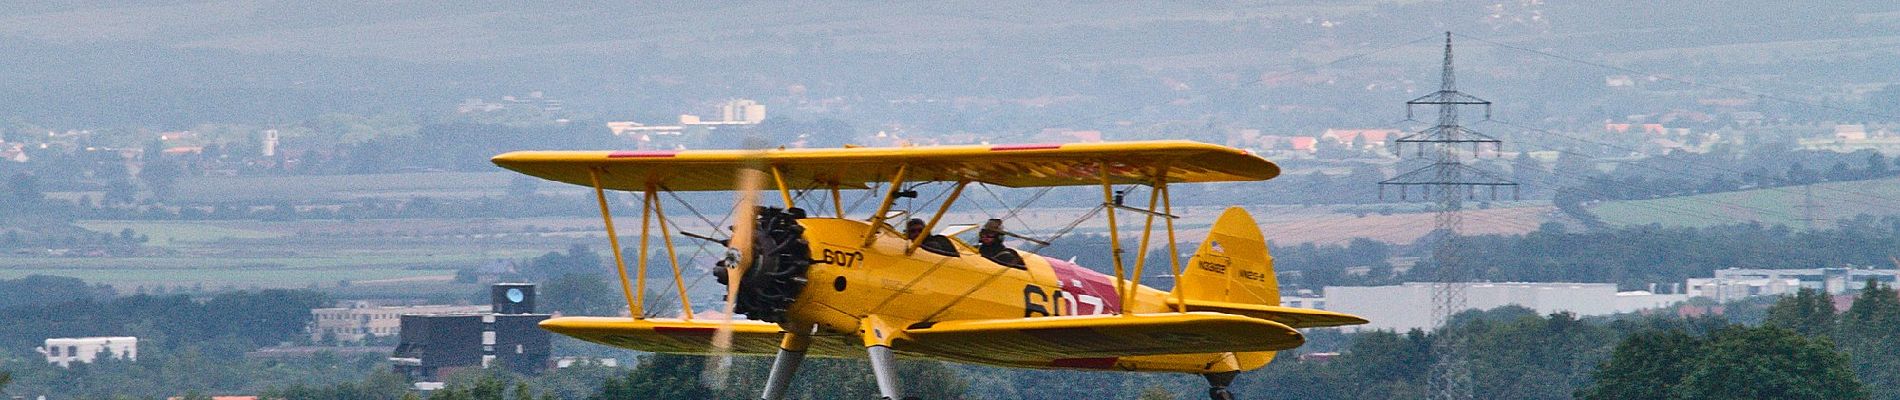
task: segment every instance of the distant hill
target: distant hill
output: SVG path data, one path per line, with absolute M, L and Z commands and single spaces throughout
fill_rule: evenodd
M 11 99 L 7 116 L 56 125 L 80 126 L 158 124 L 184 128 L 200 122 L 285 123 L 328 112 L 443 111 L 467 96 L 491 98 L 540 90 L 566 101 L 567 108 L 617 118 L 628 114 L 664 119 L 713 99 L 745 96 L 864 122 L 933 118 L 975 118 L 1012 110 L 934 108 L 950 99 L 1080 99 L 1080 106 L 1032 108 L 1049 115 L 1023 115 L 1038 127 L 1113 110 L 1141 109 L 1174 98 L 1212 97 L 1182 115 L 1199 117 L 1224 106 L 1256 115 L 1258 98 L 1230 96 L 1241 83 L 1451 31 L 1582 58 L 1701 78 L 1740 74 L 1796 85 L 1817 79 L 1889 80 L 1900 21 L 1900 4 L 1874 1 L 1816 7 L 1804 3 L 1762 0 L 1731 2 L 1655 1 L 1546 2 L 1357 0 L 1318 2 L 1139 2 L 1055 1 L 1011 4 L 977 1 L 912 3 L 806 2 L 514 2 L 437 4 L 388 1 L 347 6 L 318 2 L 140 0 L 136 1 L 8 2 L 0 10 L 0 97 Z M 1361 111 L 1368 98 L 1407 98 L 1417 82 L 1436 73 L 1432 40 L 1308 73 L 1270 100 Z M 1464 82 L 1495 100 L 1597 96 L 1605 71 L 1535 59 L 1525 54 L 1482 50 L 1460 53 L 1461 70 L 1485 77 Z M 1315 124 L 1338 124 L 1361 113 L 1345 112 Z M 966 120 L 944 131 L 984 126 Z M 1260 97 L 1260 87 L 1237 92 Z

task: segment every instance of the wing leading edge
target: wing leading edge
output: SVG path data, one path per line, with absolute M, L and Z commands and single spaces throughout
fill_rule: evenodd
M 1098 185 L 1105 165 L 1112 184 L 1152 183 L 1156 176 L 1165 176 L 1169 183 L 1267 180 L 1280 173 L 1276 164 L 1239 149 L 1190 141 L 1146 141 L 1128 142 L 1006 145 L 925 146 L 921 147 L 742 150 L 636 151 L 516 151 L 495 156 L 491 161 L 504 168 L 545 179 L 591 187 L 596 173 L 603 188 L 641 191 L 650 185 L 678 191 L 733 191 L 733 176 L 742 168 L 777 168 L 789 186 L 836 185 L 849 188 L 890 181 L 900 165 L 907 165 L 907 182 L 964 180 L 1013 187 Z

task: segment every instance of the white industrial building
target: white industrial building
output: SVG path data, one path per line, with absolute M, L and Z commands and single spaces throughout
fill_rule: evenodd
M 1466 305 L 1469 309 L 1485 310 L 1511 305 L 1529 308 L 1541 314 L 1567 312 L 1582 316 L 1608 315 L 1664 307 L 1687 299 L 1686 295 L 1659 295 L 1644 291 L 1618 292 L 1615 284 L 1603 283 L 1465 283 Z M 1295 301 L 1309 308 L 1317 308 L 1361 316 L 1369 320 L 1369 324 L 1344 327 L 1346 331 L 1431 329 L 1437 325 L 1432 316 L 1433 303 L 1432 292 L 1437 283 L 1404 283 L 1399 285 L 1363 287 L 1329 286 L 1324 289 L 1325 298 L 1287 298 L 1282 300 L 1287 306 L 1297 307 Z
M 404 306 L 373 306 L 366 302 L 355 302 L 346 307 L 311 309 L 312 319 L 307 329 L 312 342 L 320 342 L 327 336 L 337 341 L 348 342 L 359 342 L 371 337 L 394 336 L 400 334 L 400 317 L 405 314 L 438 314 L 477 313 L 489 310 L 491 306 L 483 305 L 426 305 Z
M 134 337 L 82 337 L 80 338 L 51 338 L 44 340 L 44 346 L 35 349 L 44 355 L 48 363 L 55 364 L 63 368 L 69 368 L 72 363 L 93 363 L 102 352 L 111 358 L 136 361 L 138 338 Z
M 605 123 L 614 136 L 631 135 L 680 136 L 695 132 L 703 134 L 710 130 L 723 126 L 757 125 L 766 119 L 766 107 L 750 99 L 732 99 L 720 105 L 720 120 L 713 120 L 692 114 L 680 114 L 676 125 L 653 125 L 632 121 L 615 121 Z
M 1710 298 L 1720 302 L 1732 301 L 1754 296 L 1791 294 L 1802 288 L 1818 290 L 1828 294 L 1842 294 L 1863 289 L 1869 279 L 1891 285 L 1900 274 L 1900 270 L 1835 268 L 1785 269 L 1752 269 L 1728 268 L 1714 271 L 1714 278 L 1694 278 L 1686 280 L 1687 292 L 1690 296 Z

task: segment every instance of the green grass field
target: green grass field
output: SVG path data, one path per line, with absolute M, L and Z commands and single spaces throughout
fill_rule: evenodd
M 149 237 L 148 245 L 161 246 L 174 246 L 192 243 L 205 243 L 228 239 L 264 239 L 285 237 L 286 233 L 280 232 L 229 226 L 208 222 L 188 223 L 176 221 L 95 221 L 79 221 L 75 224 L 87 229 L 100 232 L 113 233 L 128 229 Z
M 1756 222 L 1769 225 L 1779 224 L 1800 228 L 1806 224 L 1808 189 L 1800 186 L 1784 187 L 1645 200 L 1606 202 L 1593 206 L 1590 210 L 1611 225 L 1621 226 L 1651 224 L 1697 227 Z M 1900 209 L 1882 206 L 1900 198 L 1900 178 L 1812 184 L 1813 215 L 1817 229 L 1832 226 L 1830 221 L 1847 219 L 1862 215 L 1883 216 L 1900 215 Z
M 436 172 L 348 175 L 226 177 L 195 177 L 180 181 L 175 193 L 175 199 L 182 202 L 212 203 L 234 201 L 321 200 L 343 200 L 368 197 L 473 197 L 485 195 L 500 195 L 505 191 L 513 173 L 499 172 Z
M 140 255 L 117 257 L 69 257 L 38 254 L 0 254 L 0 279 L 39 274 L 70 276 L 130 290 L 138 286 L 269 287 L 335 287 L 339 281 L 364 282 L 393 280 L 399 286 L 417 282 L 443 280 L 453 276 L 455 269 L 482 265 L 496 259 L 522 259 L 565 249 L 578 242 L 604 252 L 605 239 L 581 234 L 583 229 L 599 221 L 587 218 L 542 218 L 538 219 L 459 219 L 247 221 L 149 221 L 89 220 L 73 223 L 81 228 L 112 234 L 128 228 L 151 239 Z
M 303 288 L 313 286 L 334 287 L 342 280 L 375 280 L 413 278 L 452 278 L 453 272 L 440 270 L 417 270 L 397 268 L 357 268 L 342 270 L 264 268 L 122 268 L 0 268 L 0 279 L 12 279 L 33 275 L 54 275 L 78 278 L 90 283 L 109 284 L 122 291 L 130 291 L 139 286 L 201 286 L 205 288 Z

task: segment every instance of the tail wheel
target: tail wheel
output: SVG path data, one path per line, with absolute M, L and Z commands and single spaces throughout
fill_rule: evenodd
M 805 216 L 801 209 L 782 210 L 774 207 L 758 207 L 753 244 L 754 263 L 738 281 L 737 297 L 727 300 L 733 302 L 735 313 L 744 314 L 749 319 L 778 323 L 784 321 L 786 312 L 807 283 L 806 275 L 811 263 L 809 244 L 803 236 L 804 228 L 796 222 Z M 733 285 L 726 272 L 733 263 L 739 262 L 737 252 L 729 252 L 726 259 L 720 262 L 714 274 L 721 284 Z

